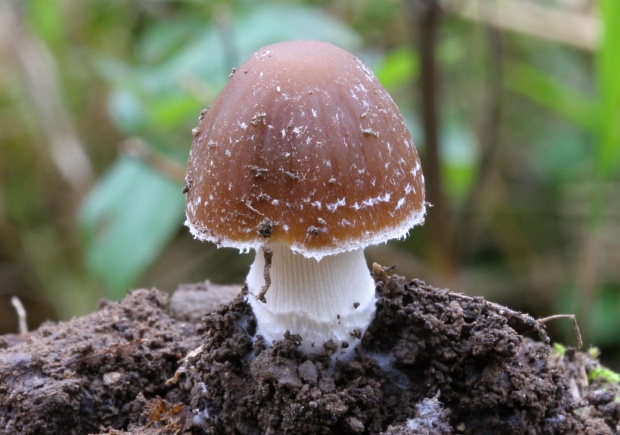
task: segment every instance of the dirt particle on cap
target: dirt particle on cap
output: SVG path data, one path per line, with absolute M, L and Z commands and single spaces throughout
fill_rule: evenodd
M 203 120 L 205 116 L 209 109 L 208 107 L 204 109 L 203 109 L 200 114 L 198 120 L 199 122 Z
M 333 178 L 333 177 L 329 179 L 328 182 L 328 183 L 333 185 L 336 184 L 336 178 Z
M 360 303 L 359 302 L 355 302 L 353 305 L 354 309 L 357 309 L 360 305 Z
M 192 130 L 192 134 L 195 138 L 196 137 L 201 133 L 201 130 L 198 128 L 193 128 Z
M 375 131 L 369 128 L 368 129 L 364 129 L 363 128 L 362 133 L 364 136 L 368 136 L 379 137 L 379 134 Z
M 320 231 L 318 230 L 320 229 L 314 226 L 309 226 L 307 229 L 307 234 L 312 235 L 318 235 Z
M 253 165 L 249 165 L 248 168 L 253 172 L 255 177 L 260 178 L 265 178 L 266 174 L 268 173 L 268 169 L 259 167 L 260 166 Z
M 321 218 L 317 218 L 317 220 L 318 224 L 322 226 L 326 226 L 327 224 L 325 220 Z
M 285 175 L 286 175 L 290 178 L 294 180 L 297 180 L 299 177 L 295 174 L 289 171 L 283 171 Z
M 274 226 L 270 219 L 266 218 L 261 222 L 261 223 L 257 225 L 256 230 L 258 234 L 259 235 L 264 238 L 270 238 L 273 232 L 274 228 Z
M 314 226 L 309 226 L 306 231 L 308 235 L 315 236 L 317 236 L 322 233 L 326 232 L 326 230 L 325 228 L 321 228 Z
M 361 118 L 366 118 L 367 116 L 367 112 L 365 112 L 361 114 L 360 117 Z
M 192 183 L 192 179 L 191 178 L 186 176 L 185 179 L 185 185 L 182 190 L 182 193 L 185 194 L 189 192 L 191 188 Z
M 229 75 L 229 79 L 232 79 L 236 72 L 236 68 L 234 67 L 233 67 L 230 74 Z
M 252 126 L 257 126 L 262 123 L 262 124 L 266 124 L 266 113 L 264 112 L 256 112 L 250 122 Z
M 258 201 L 271 201 L 271 197 L 267 194 L 263 193 L 261 193 L 257 195 L 256 198 Z

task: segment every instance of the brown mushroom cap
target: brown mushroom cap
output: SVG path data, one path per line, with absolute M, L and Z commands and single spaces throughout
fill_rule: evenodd
M 417 153 L 407 127 L 395 103 L 370 70 L 355 56 L 331 44 L 314 41 L 293 41 L 267 46 L 257 51 L 235 72 L 208 110 L 201 114 L 190 154 L 187 173 L 186 223 L 196 238 L 244 250 L 261 247 L 270 241 L 287 244 L 295 251 L 315 258 L 364 247 L 406 235 L 410 228 L 422 222 L 425 214 L 424 181 Z

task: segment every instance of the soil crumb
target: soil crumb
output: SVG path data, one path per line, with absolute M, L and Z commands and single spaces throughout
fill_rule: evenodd
M 167 296 L 155 290 L 136 290 L 121 302 L 105 304 L 97 313 L 65 323 L 45 325 L 19 344 L 0 339 L 0 433 L 214 434 L 618 434 L 620 422 L 620 392 L 618 385 L 592 375 L 599 366 L 595 356 L 570 349 L 552 349 L 543 326 L 530 317 L 486 301 L 430 287 L 420 281 L 377 273 L 378 312 L 350 361 L 332 359 L 340 344 L 329 341 L 310 356 L 297 351 L 302 338 L 289 333 L 269 348 L 256 333 L 256 320 L 242 294 L 215 309 L 207 304 L 209 311 L 200 322 L 186 322 L 197 315 L 191 310 L 170 310 Z M 203 284 L 183 287 L 177 298 L 199 301 L 206 292 Z

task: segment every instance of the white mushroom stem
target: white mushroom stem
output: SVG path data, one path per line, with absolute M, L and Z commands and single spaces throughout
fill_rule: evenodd
M 268 344 L 282 339 L 286 331 L 300 335 L 302 339 L 301 350 L 309 354 L 323 351 L 322 344 L 331 339 L 338 345 L 338 350 L 334 356 L 340 358 L 350 354 L 360 340 L 374 316 L 376 308 L 375 285 L 366 264 L 362 249 L 324 257 L 319 261 L 294 253 L 286 245 L 270 245 L 273 254 L 269 271 L 271 283 L 265 296 L 266 302 L 261 302 L 256 298 L 265 282 L 264 276 L 265 264 L 263 249 L 258 251 L 247 278 L 247 282 L 249 293 L 248 300 L 257 319 L 257 334 L 262 335 Z

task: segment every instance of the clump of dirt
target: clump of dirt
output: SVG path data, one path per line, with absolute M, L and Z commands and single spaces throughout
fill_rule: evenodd
M 379 300 L 376 316 L 350 361 L 333 361 L 339 343 L 327 342 L 318 353 L 308 356 L 299 352 L 300 336 L 287 334 L 271 347 L 255 336 L 256 320 L 243 295 L 207 313 L 202 322 L 190 323 L 197 315 L 196 306 L 207 300 L 203 309 L 212 309 L 214 295 L 205 284 L 182 287 L 173 298 L 174 308 L 169 308 L 167 296 L 154 290 L 135 291 L 119 303 L 105 304 L 98 312 L 70 322 L 44 326 L 19 345 L 0 338 L 0 389 L 0 433 L 120 433 L 264 434 L 274 433 L 427 434 L 618 434 L 620 421 L 620 391 L 617 385 L 592 376 L 599 363 L 590 355 L 567 349 L 559 353 L 551 350 L 543 326 L 530 317 L 491 303 L 380 272 L 376 276 Z
M 573 398 L 581 404 L 577 412 L 581 415 L 587 429 L 586 433 L 598 434 L 609 433 L 620 434 L 620 386 L 618 374 L 601 366 L 598 360 L 598 350 L 594 347 L 585 352 L 578 352 L 573 348 L 565 348 L 557 344 L 549 359 L 549 366 L 560 374 L 565 381 Z
M 77 434 L 98 433 L 102 427 L 127 428 L 130 423 L 139 424 L 149 423 L 142 416 L 148 400 L 159 396 L 172 403 L 188 403 L 189 398 L 184 390 L 167 388 L 166 381 L 177 369 L 179 359 L 200 343 L 195 325 L 176 321 L 167 315 L 168 295 L 155 290 L 139 290 L 131 293 L 120 303 L 104 303 L 96 313 L 65 323 L 44 325 L 21 343 L 0 351 L 0 434 Z

